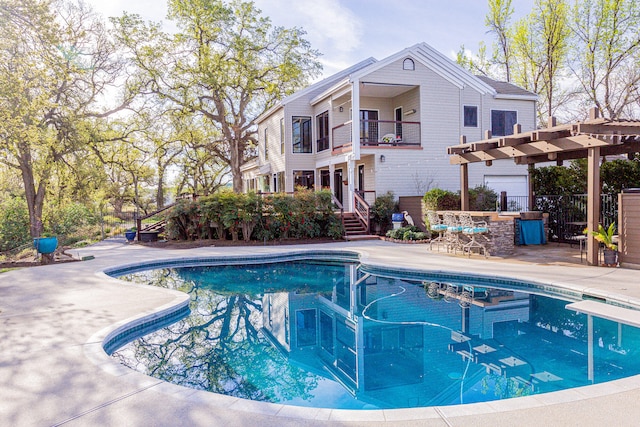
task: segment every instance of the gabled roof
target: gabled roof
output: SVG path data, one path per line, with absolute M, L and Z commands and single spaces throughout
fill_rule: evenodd
M 510 83 L 496 81 L 487 77 L 474 75 L 454 62 L 449 58 L 423 42 L 402 50 L 384 59 L 379 61 L 372 57 L 358 63 L 327 78 L 313 84 L 285 98 L 255 120 L 259 122 L 286 104 L 302 96 L 312 96 L 311 104 L 316 102 L 353 81 L 363 78 L 369 74 L 405 57 L 409 56 L 454 85 L 461 89 L 468 87 L 472 88 L 481 94 L 503 99 L 537 100 L 537 95 L 514 85 Z
M 497 81 L 485 76 L 477 75 L 476 77 L 483 81 L 487 84 L 494 88 L 497 93 L 497 97 L 529 99 L 537 100 L 537 95 L 520 87 L 508 82 L 501 81 Z
M 495 89 L 469 72 L 458 65 L 453 61 L 427 44 L 423 42 L 407 48 L 352 74 L 352 80 L 359 79 L 404 57 L 410 56 L 434 72 L 461 89 L 468 86 L 473 88 L 482 94 L 492 95 L 496 95 Z
M 290 102 L 303 96 L 324 91 L 345 79 L 355 72 L 377 62 L 376 58 L 370 57 L 354 65 L 317 82 L 286 97 L 281 100 L 275 105 L 257 118 L 256 119 L 256 123 L 260 122 L 275 111 Z

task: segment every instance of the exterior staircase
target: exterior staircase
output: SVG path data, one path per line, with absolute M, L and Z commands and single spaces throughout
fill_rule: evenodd
M 348 241 L 353 240 L 364 240 L 379 239 L 379 236 L 373 235 L 368 234 L 366 227 L 358 218 L 355 213 L 344 212 L 342 219 L 345 233 L 344 239 Z

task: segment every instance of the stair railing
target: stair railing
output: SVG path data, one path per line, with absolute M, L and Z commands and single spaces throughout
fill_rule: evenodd
M 371 232 L 370 231 L 370 206 L 364 199 L 362 194 L 356 191 L 354 194 L 354 212 L 356 216 L 360 221 L 363 225 L 367 233 Z

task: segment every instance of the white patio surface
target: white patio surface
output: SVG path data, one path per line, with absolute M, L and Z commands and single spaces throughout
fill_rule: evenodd
M 477 256 L 454 256 L 428 251 L 428 245 L 407 245 L 378 241 L 349 242 L 313 245 L 265 247 L 212 247 L 184 250 L 154 249 L 113 240 L 80 250 L 78 255 L 94 255 L 94 260 L 21 269 L 0 274 L 0 425 L 5 426 L 307 426 L 324 425 L 478 426 L 604 425 L 633 426 L 640 420 L 640 376 L 566 391 L 486 403 L 441 407 L 394 410 L 354 411 L 302 408 L 252 402 L 183 388 L 128 370 L 101 353 L 101 337 L 117 323 L 184 301 L 185 296 L 176 292 L 122 282 L 99 273 L 104 268 L 141 261 L 184 257 L 259 254 L 318 249 L 348 249 L 360 252 L 366 263 L 434 270 L 460 271 L 530 280 L 579 289 L 583 292 L 640 304 L 640 271 L 618 268 L 591 267 L 536 258 L 504 260 Z

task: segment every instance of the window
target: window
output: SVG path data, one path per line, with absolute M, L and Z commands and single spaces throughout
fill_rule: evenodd
M 285 173 L 283 170 L 282 172 L 278 172 L 273 174 L 273 188 L 274 192 L 285 192 Z
M 316 313 L 316 309 L 308 309 L 304 310 L 300 310 L 296 311 L 296 327 L 297 347 L 316 345 L 317 340 Z
M 464 127 L 478 127 L 478 106 L 464 106 L 464 113 L 463 111 L 464 119 Z
M 281 154 L 285 154 L 285 127 L 284 118 L 280 118 L 280 136 Z
M 317 130 L 318 134 L 317 145 L 317 152 L 323 151 L 329 149 L 329 116 L 328 111 L 326 111 L 317 116 Z
M 517 121 L 517 112 L 515 111 L 491 110 L 491 128 L 492 136 L 504 136 L 513 134 L 513 128 Z
M 311 117 L 292 117 L 292 135 L 293 153 L 312 153 L 311 130 Z
M 325 169 L 320 171 L 320 182 L 322 189 L 326 189 L 330 188 L 330 171 Z
M 415 70 L 415 65 L 414 61 L 410 58 L 406 58 L 403 62 L 403 70 Z
M 268 128 L 265 128 L 264 133 L 264 152 L 265 160 L 268 160 Z
M 321 347 L 330 354 L 334 354 L 334 340 L 333 321 L 332 317 L 321 311 L 320 314 L 320 335 Z
M 293 171 L 294 177 L 294 188 L 303 187 L 309 189 L 314 189 L 314 170 L 307 170 L 305 171 Z

